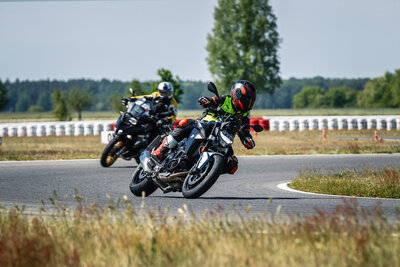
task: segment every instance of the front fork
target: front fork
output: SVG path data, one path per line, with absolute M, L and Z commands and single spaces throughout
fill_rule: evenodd
M 214 151 L 208 152 L 209 151 L 205 151 L 200 154 L 200 157 L 196 164 L 191 170 L 190 173 L 192 174 L 196 174 L 200 173 L 210 160 L 213 155 L 219 155 L 226 159 L 226 156 L 221 153 L 217 152 L 212 152 Z

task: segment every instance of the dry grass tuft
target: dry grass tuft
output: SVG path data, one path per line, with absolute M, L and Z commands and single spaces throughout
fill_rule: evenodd
M 100 136 L 50 136 L 46 137 L 3 137 L 3 143 L 0 147 L 0 160 L 41 160 L 64 159 L 98 158 L 99 158 L 105 145 L 100 143 Z
M 234 148 L 236 155 L 283 155 L 314 154 L 385 153 L 400 153 L 400 140 L 394 141 L 385 141 L 386 136 L 395 137 L 400 137 L 400 131 L 382 132 L 384 142 L 373 142 L 374 130 L 365 130 L 363 131 L 327 131 L 328 140 L 322 140 L 322 131 L 286 132 L 260 132 L 255 139 L 256 145 L 255 149 L 249 150 L 245 149 L 238 138 L 235 138 Z M 99 136 L 51 136 L 49 137 L 4 137 L 2 146 L 0 144 L 0 160 L 24 160 L 59 159 L 99 158 L 105 146 L 101 144 Z M 361 139 L 366 137 L 372 138 L 369 140 Z
M 72 211 L 56 204 L 55 213 L 25 216 L 20 209 L 4 210 L 0 211 L 0 266 L 52 266 L 56 265 L 109 266 L 251 266 L 347 266 L 398 266 L 400 261 L 400 240 L 399 236 L 400 224 L 387 221 L 380 211 L 379 205 L 372 211 L 364 211 L 353 201 L 348 201 L 331 212 L 317 211 L 314 215 L 302 217 L 294 216 L 279 219 L 279 214 L 268 216 L 258 216 L 242 215 L 223 211 L 207 212 L 202 216 L 195 215 L 185 205 L 176 216 L 164 210 L 143 212 L 139 213 L 133 209 L 129 199 L 111 201 L 106 207 L 101 207 L 94 203 L 86 206 L 79 204 L 77 209 Z M 77 200 L 83 198 L 76 195 Z
M 255 149 L 251 150 L 246 150 L 241 144 L 238 137 L 236 138 L 234 146 L 236 154 L 241 155 L 286 155 L 309 154 L 351 154 L 374 153 L 400 153 L 400 140 L 394 141 L 373 142 L 374 130 L 350 131 L 327 131 L 327 140 L 322 140 L 322 131 L 307 131 L 301 132 L 297 131 L 275 132 L 260 132 L 255 139 L 256 145 Z M 387 136 L 394 137 L 400 137 L 400 132 L 396 131 L 386 132 L 387 131 L 378 133 L 383 135 L 384 141 Z M 369 140 L 364 138 L 371 138 Z
M 318 171 L 304 171 L 300 173 L 299 177 L 294 180 L 289 186 L 294 189 L 310 192 L 327 194 L 353 196 L 366 197 L 396 198 L 400 198 L 400 168 L 390 168 L 388 167 L 382 170 L 365 169 L 361 171 L 349 170 L 345 170 L 331 174 L 322 173 Z

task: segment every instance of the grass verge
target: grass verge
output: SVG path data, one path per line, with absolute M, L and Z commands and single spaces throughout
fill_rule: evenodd
M 386 141 L 385 137 L 400 137 L 400 131 L 384 131 L 379 133 L 383 138 L 382 142 L 373 142 L 374 130 L 364 130 L 362 131 L 327 131 L 327 140 L 322 140 L 322 135 L 321 131 L 307 131 L 301 132 L 297 131 L 291 132 L 263 132 L 259 134 L 255 138 L 256 145 L 255 149 L 249 150 L 245 149 L 238 138 L 235 139 L 234 148 L 236 155 L 285 155 L 308 154 L 350 154 L 373 153 L 400 153 L 400 140 L 394 141 Z M 48 137 L 3 137 L 3 143 L 0 147 L 0 160 L 35 160 L 58 159 L 70 159 L 89 158 L 96 159 L 100 157 L 105 145 L 100 143 L 100 136 L 50 136 Z M 372 138 L 369 140 L 360 139 L 366 137 Z
M 127 197 L 111 203 L 105 207 L 100 207 L 96 203 L 86 206 L 80 204 L 74 211 L 57 205 L 54 213 L 41 212 L 40 215 L 23 215 L 23 208 L 6 209 L 0 210 L 0 266 L 7 266 L 138 266 L 324 266 L 400 266 L 400 220 L 389 222 L 380 212 L 379 205 L 372 211 L 363 211 L 356 202 L 348 201 L 330 213 L 319 211 L 310 216 L 290 216 L 286 219 L 280 219 L 279 213 L 269 217 L 261 216 L 240 215 L 223 211 L 213 212 L 207 211 L 201 216 L 197 216 L 184 206 L 176 216 L 167 211 L 136 213 Z M 58 205 L 56 200 L 52 198 L 52 202 Z
M 44 160 L 67 159 L 99 158 L 103 149 L 104 149 L 105 145 L 100 143 L 100 136 L 49 136 L 47 137 L 3 137 L 3 143 L 0 147 L 0 160 L 4 161 L 15 160 Z
M 394 198 L 400 198 L 400 168 L 386 168 L 382 170 L 363 169 L 363 171 L 345 170 L 332 174 L 323 174 L 317 171 L 305 171 L 300 173 L 299 177 L 289 184 L 289 187 L 298 190 L 302 191 L 326 194 L 365 197 Z

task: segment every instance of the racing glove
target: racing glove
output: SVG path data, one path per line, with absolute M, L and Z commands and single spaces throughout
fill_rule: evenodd
M 253 137 L 243 137 L 245 138 L 241 139 L 242 144 L 248 149 L 253 149 L 255 147 L 255 143 L 253 139 L 251 138 Z
M 159 127 L 164 126 L 162 125 L 168 124 L 168 120 L 169 122 L 168 118 L 162 118 L 164 119 L 160 119 L 156 122 L 156 126 Z
M 255 147 L 255 143 L 251 135 L 248 131 L 244 130 L 246 131 L 239 131 L 238 134 L 243 145 L 248 149 L 253 149 Z
M 211 102 L 210 103 L 210 98 L 202 96 L 203 97 L 200 97 L 198 101 L 203 108 L 208 108 L 206 107 L 210 106 Z

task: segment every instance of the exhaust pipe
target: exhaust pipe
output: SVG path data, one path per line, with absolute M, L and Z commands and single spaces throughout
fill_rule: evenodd
M 158 176 L 159 179 L 164 182 L 170 182 L 177 181 L 184 182 L 185 178 L 190 172 L 188 171 L 184 172 L 177 173 L 170 175 L 166 173 L 160 173 Z

